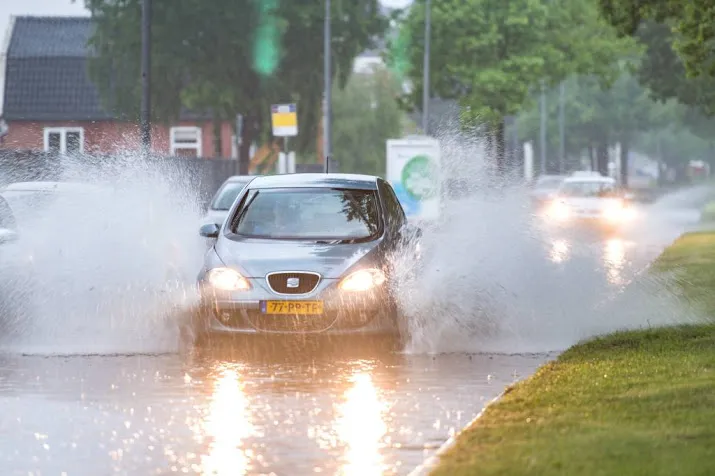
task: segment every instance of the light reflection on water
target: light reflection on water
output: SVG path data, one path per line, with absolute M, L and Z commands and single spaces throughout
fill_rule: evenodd
M 336 426 L 340 440 L 348 446 L 340 473 L 346 476 L 363 476 L 383 474 L 385 468 L 381 450 L 383 445 L 382 440 L 387 431 L 387 426 L 384 420 L 386 405 L 382 400 L 370 374 L 364 371 L 358 371 L 351 376 L 352 385 L 344 394 L 345 401 L 339 408 L 339 415 Z
M 626 251 L 625 242 L 621 239 L 615 238 L 607 241 L 605 245 L 603 260 L 607 271 L 607 278 L 610 284 L 617 285 L 621 285 L 625 283 L 623 273 L 626 262 Z
M 254 430 L 249 410 L 250 406 L 248 398 L 244 391 L 243 384 L 241 377 L 236 367 L 225 363 L 219 365 L 217 378 L 213 384 L 213 390 L 210 400 L 208 413 L 203 426 L 204 433 L 203 437 L 208 439 L 208 454 L 201 456 L 203 475 L 242 475 L 247 473 L 249 469 L 249 456 L 243 447 L 243 440 L 252 435 Z

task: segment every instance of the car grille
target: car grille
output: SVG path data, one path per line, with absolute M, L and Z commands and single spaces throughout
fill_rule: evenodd
M 271 289 L 275 292 L 281 294 L 287 294 L 296 295 L 309 293 L 315 289 L 320 281 L 320 277 L 318 274 L 305 272 L 279 272 L 267 275 L 267 281 Z M 288 286 L 292 284 L 296 287 Z

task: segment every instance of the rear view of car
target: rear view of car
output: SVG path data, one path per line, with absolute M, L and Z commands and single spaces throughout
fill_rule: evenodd
M 231 176 L 221 186 L 214 195 L 209 205 L 206 215 L 204 216 L 203 223 L 214 223 L 221 226 L 236 198 L 243 189 L 256 176 Z

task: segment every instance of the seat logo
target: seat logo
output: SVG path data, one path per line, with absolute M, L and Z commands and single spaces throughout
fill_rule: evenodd
M 299 278 L 293 277 L 292 278 L 288 278 L 286 284 L 288 288 L 298 288 L 300 283 Z

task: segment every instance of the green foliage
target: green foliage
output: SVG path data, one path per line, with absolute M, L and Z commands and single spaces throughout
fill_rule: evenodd
M 530 91 L 542 80 L 552 86 L 573 72 L 592 73 L 610 78 L 615 60 L 635 53 L 634 43 L 628 39 L 618 39 L 613 29 L 600 20 L 595 5 L 588 0 L 554 0 L 548 3 L 538 0 L 444 0 L 432 4 L 432 25 L 431 86 L 433 95 L 458 99 L 465 108 L 467 121 L 498 125 L 505 115 L 517 114 L 530 98 Z M 415 4 L 404 23 L 414 44 L 410 55 L 410 79 L 414 86 L 410 104 L 421 106 L 424 3 Z
M 624 69 L 620 76 L 608 87 L 604 87 L 595 76 L 573 76 L 565 82 L 565 124 L 566 152 L 570 155 L 579 155 L 583 149 L 601 144 L 613 144 L 617 142 L 630 144 L 637 140 L 641 132 L 652 130 L 659 130 L 680 119 L 684 109 L 674 102 L 660 103 L 651 99 L 648 90 L 640 86 L 636 78 Z M 540 114 L 538 107 L 532 107 L 518 117 L 518 127 L 521 137 L 526 140 L 534 140 L 539 136 Z M 558 89 L 554 88 L 547 96 L 548 118 L 548 142 L 553 148 L 558 142 Z
M 232 120 L 238 112 L 245 116 L 244 125 L 248 142 L 270 136 L 270 104 L 297 101 L 299 117 L 299 136 L 292 142 L 298 153 L 313 149 L 321 116 L 324 10 L 323 3 L 310 0 L 283 0 L 279 5 L 273 0 L 217 0 L 208 2 L 200 0 L 152 0 L 152 104 L 154 120 L 175 121 L 182 107 L 209 112 L 213 118 Z M 85 0 L 98 23 L 92 42 L 97 54 L 90 67 L 92 76 L 97 82 L 103 99 L 109 108 L 137 119 L 140 106 L 141 0 Z M 361 0 L 350 2 L 333 2 L 332 43 L 334 63 L 333 71 L 339 85 L 343 87 L 351 71 L 354 58 L 371 45 L 386 26 L 386 19 L 380 15 L 378 0 Z
M 335 157 L 340 165 L 340 170 L 344 172 L 384 175 L 385 171 L 386 139 L 402 137 L 402 122 L 404 115 L 393 98 L 400 92 L 400 81 L 384 68 L 377 68 L 373 74 L 353 74 L 343 90 L 335 89 L 333 108 L 334 121 L 333 134 Z

